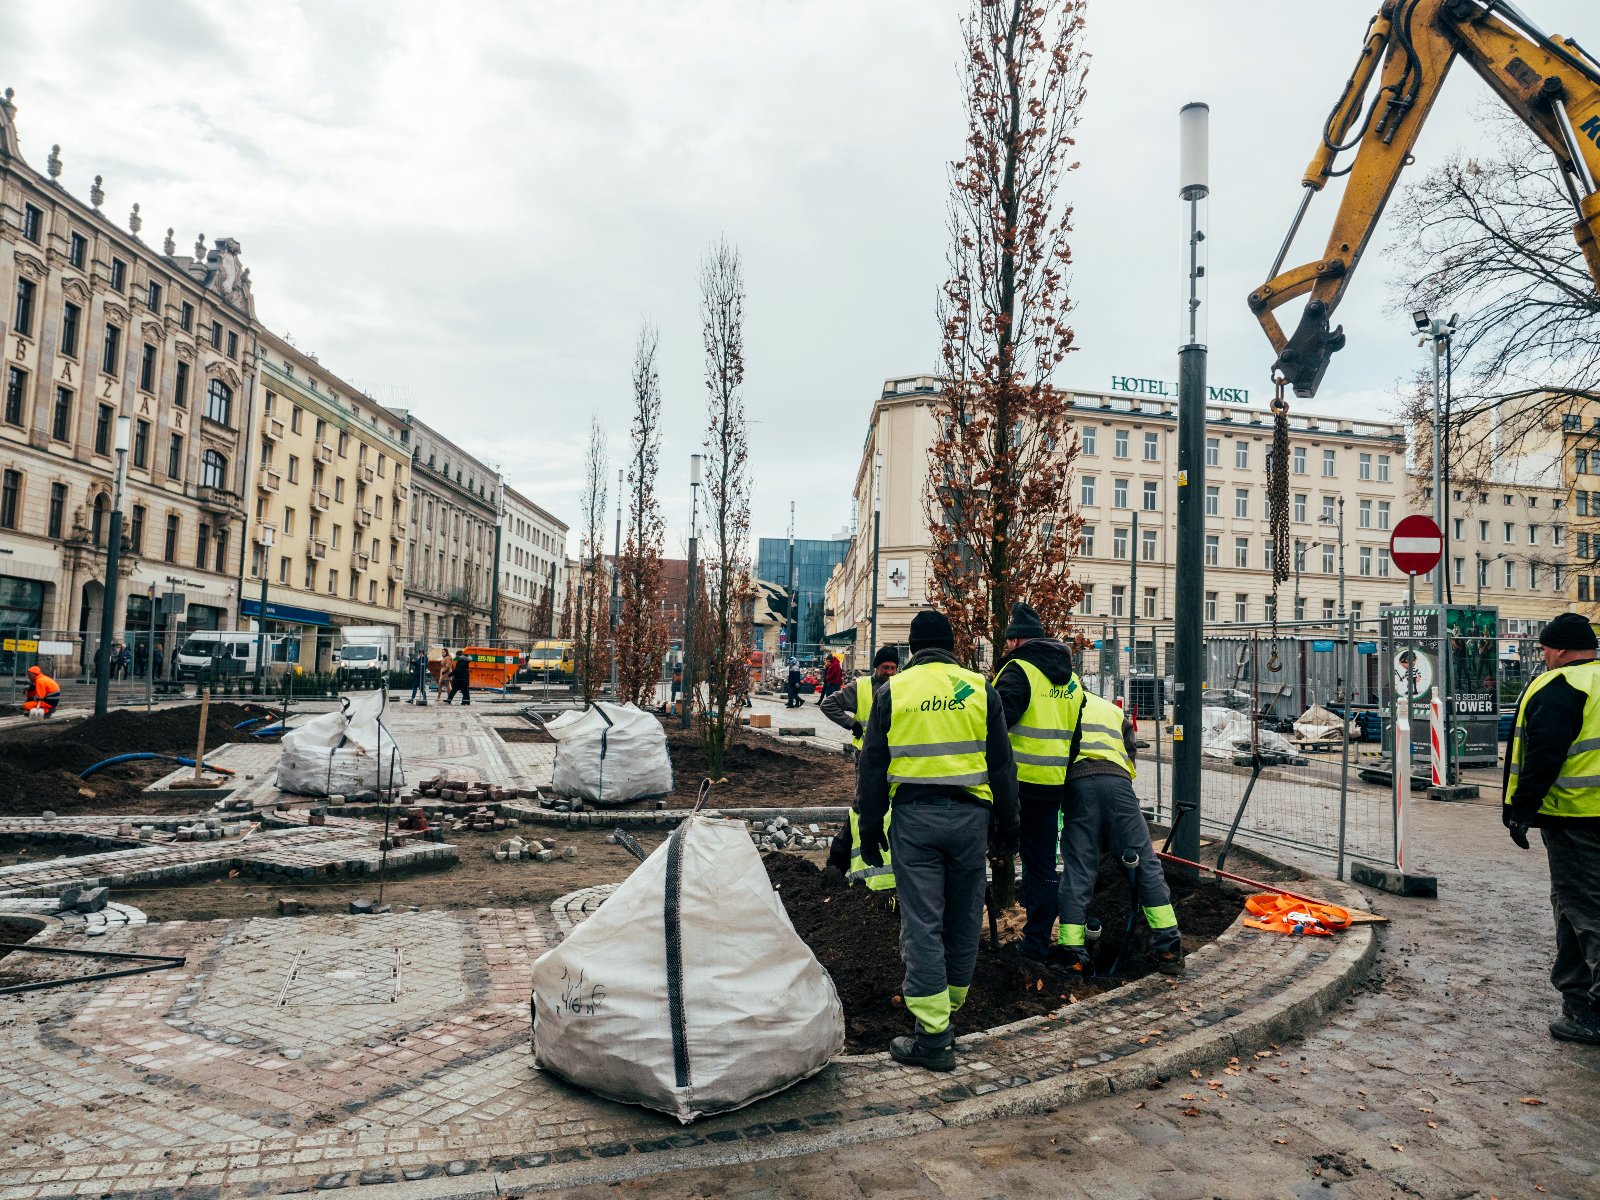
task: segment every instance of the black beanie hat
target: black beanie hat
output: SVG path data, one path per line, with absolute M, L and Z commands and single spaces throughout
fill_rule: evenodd
M 1595 650 L 1600 647 L 1600 641 L 1588 620 L 1576 613 L 1568 612 L 1557 616 L 1546 625 L 1540 634 L 1539 641 L 1543 646 L 1560 650 Z
M 1017 603 L 1012 606 L 1010 621 L 1004 632 L 1004 638 L 1009 639 L 1015 638 L 1024 639 L 1044 638 L 1048 636 L 1040 616 L 1035 609 L 1025 603 Z
M 872 661 L 872 666 L 875 668 L 884 663 L 895 663 L 898 667 L 899 657 L 898 652 L 891 646 L 879 647 Z
M 954 649 L 954 634 L 949 621 L 943 614 L 932 610 L 923 610 L 914 617 L 910 627 L 909 645 L 913 654 L 926 649 L 941 649 L 951 653 Z

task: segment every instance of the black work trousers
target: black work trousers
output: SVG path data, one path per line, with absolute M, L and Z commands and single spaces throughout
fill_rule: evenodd
M 1551 899 L 1556 925 L 1556 958 L 1551 973 L 1552 985 L 1577 1007 L 1600 1011 L 1600 829 L 1571 826 L 1540 829 L 1547 852 L 1551 881 Z

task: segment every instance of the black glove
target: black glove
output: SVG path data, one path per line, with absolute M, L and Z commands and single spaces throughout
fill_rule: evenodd
M 854 721 L 851 726 L 851 733 L 853 738 L 860 738 L 864 736 L 864 727 L 860 721 Z
M 1017 829 L 1006 831 L 997 830 L 991 835 L 990 844 L 990 850 L 992 855 L 997 858 L 1009 858 L 1016 855 L 1020 847 L 1020 837 Z
M 870 827 L 863 822 L 860 826 L 861 850 L 861 859 L 868 865 L 874 867 L 883 867 L 883 850 L 889 846 L 882 826 Z
M 1513 819 L 1508 826 L 1511 840 L 1520 848 L 1526 850 L 1530 848 L 1527 834 L 1529 826 L 1525 823 Z

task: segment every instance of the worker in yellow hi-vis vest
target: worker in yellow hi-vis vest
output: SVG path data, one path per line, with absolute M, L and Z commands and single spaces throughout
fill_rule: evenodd
M 925 609 L 912 620 L 909 641 L 913 657 L 876 693 L 866 727 L 856 781 L 862 860 L 869 866 L 883 866 L 883 847 L 892 849 L 901 927 L 904 1005 L 918 1023 L 915 1035 L 894 1038 L 889 1051 L 895 1060 L 939 1071 L 951 1071 L 956 1063 L 951 1018 L 966 1000 L 978 954 L 986 878 L 986 847 L 1008 856 L 1015 852 L 1019 832 L 1015 774 L 1001 703 L 983 676 L 959 665 L 953 655 L 954 635 L 947 617 Z
M 899 670 L 899 654 L 893 647 L 881 647 L 874 656 L 872 673 L 861 677 L 825 698 L 820 706 L 823 714 L 835 723 L 853 732 L 852 753 L 858 757 L 873 698 L 882 685 Z M 870 867 L 861 859 L 858 812 L 853 806 L 846 821 L 831 842 L 828 865 L 835 868 L 853 883 L 864 883 L 870 890 L 891 890 L 895 887 L 891 864 L 887 858 L 882 866 Z

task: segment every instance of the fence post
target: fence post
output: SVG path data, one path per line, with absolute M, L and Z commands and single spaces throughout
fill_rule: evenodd
M 1349 737 L 1354 719 L 1349 687 L 1346 687 L 1342 716 L 1344 722 L 1342 735 L 1338 840 L 1336 859 L 1336 880 L 1344 881 L 1349 779 Z M 1343 659 L 1347 679 L 1353 678 L 1354 656 L 1355 621 L 1351 616 L 1347 622 Z

